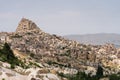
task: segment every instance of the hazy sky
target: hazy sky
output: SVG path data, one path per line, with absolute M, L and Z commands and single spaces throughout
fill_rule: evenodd
M 17 27 L 18 23 L 21 19 L 23 17 L 30 19 L 36 23 L 43 31 L 53 34 L 65 35 L 72 34 L 82 34 L 101 33 L 119 33 L 120 35 L 120 0 L 0 0 L 0 31 L 7 31 L 11 32 L 15 31 L 16 27 Z

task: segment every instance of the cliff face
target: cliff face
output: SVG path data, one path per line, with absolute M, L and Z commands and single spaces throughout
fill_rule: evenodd
M 109 74 L 116 73 L 120 72 L 120 58 L 119 53 L 120 55 L 120 50 L 115 48 L 114 45 L 109 44 L 105 45 L 85 45 L 75 41 L 65 39 L 62 37 L 55 35 L 51 35 L 40 30 L 38 26 L 33 22 L 30 20 L 23 18 L 20 22 L 16 30 L 16 32 L 10 33 L 0 33 L 0 43 L 6 42 L 9 43 L 12 49 L 28 55 L 35 55 L 31 57 L 37 61 L 37 62 L 49 64 L 48 65 L 55 68 L 57 66 L 59 66 L 62 70 L 64 66 L 65 67 L 75 69 L 81 71 L 86 71 L 86 73 L 92 72 L 94 74 L 99 64 L 104 68 L 104 74 Z M 73 72 L 74 74 L 74 69 Z

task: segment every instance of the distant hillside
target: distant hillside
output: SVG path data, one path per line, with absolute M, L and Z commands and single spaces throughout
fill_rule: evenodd
M 81 43 L 90 44 L 94 44 L 97 45 L 95 44 L 100 45 L 107 43 L 111 43 L 117 45 L 115 46 L 120 46 L 120 34 L 109 34 L 105 33 L 102 33 L 98 34 L 93 34 L 79 35 L 68 35 L 63 37 L 73 40 L 79 41 Z

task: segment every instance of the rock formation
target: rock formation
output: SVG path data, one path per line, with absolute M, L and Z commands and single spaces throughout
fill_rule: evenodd
M 38 63 L 42 63 L 41 65 L 46 68 L 50 71 L 54 73 L 72 74 L 76 74 L 78 70 L 79 71 L 84 71 L 89 74 L 95 75 L 95 73 L 99 64 L 102 65 L 102 66 L 104 70 L 104 75 L 112 74 L 116 74 L 120 72 L 120 59 L 119 55 L 120 53 L 120 49 L 117 49 L 113 46 L 115 45 L 106 44 L 108 45 L 90 45 L 80 44 L 79 42 L 71 40 L 66 39 L 62 37 L 56 35 L 52 35 L 44 32 L 40 29 L 39 28 L 35 23 L 30 20 L 23 18 L 22 18 L 16 30 L 16 32 L 10 33 L 0 33 L 0 47 L 2 47 L 2 43 L 7 42 L 11 47 L 15 53 L 15 54 L 19 55 L 17 54 L 24 56 L 22 55 L 24 54 L 29 56 L 29 58 L 25 58 L 25 63 L 26 62 L 32 59 L 33 60 Z M 63 79 L 58 79 L 61 80 Z M 25 57 L 21 57 L 23 58 Z M 45 71 L 46 73 L 46 70 Z M 51 71 L 52 70 L 54 71 Z
M 22 18 L 16 30 L 16 33 L 31 32 L 32 31 L 39 32 L 40 30 L 38 26 L 37 28 L 37 25 L 35 23 L 28 19 L 24 18 Z

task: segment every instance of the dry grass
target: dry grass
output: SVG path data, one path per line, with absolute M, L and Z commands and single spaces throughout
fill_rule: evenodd
M 29 56 L 25 53 L 23 53 L 19 51 L 14 49 L 13 52 L 15 55 L 23 59 L 27 58 Z
M 47 69 L 42 69 L 38 71 L 37 74 L 44 74 L 49 73 L 49 70 Z
M 0 72 L 0 75 L 2 75 L 2 72 Z

